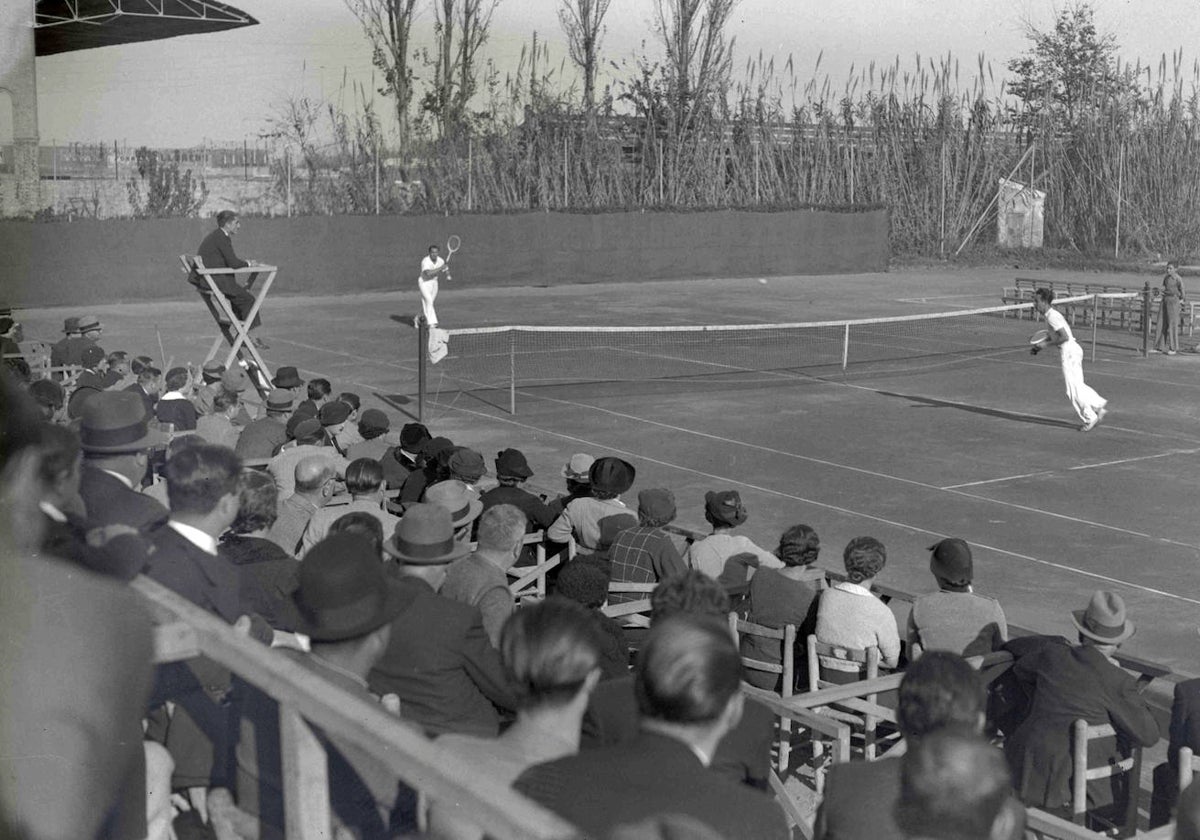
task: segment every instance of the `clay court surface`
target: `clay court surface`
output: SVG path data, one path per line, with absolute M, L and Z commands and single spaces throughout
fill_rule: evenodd
M 621 455 L 637 465 L 636 488 L 670 486 L 678 497 L 679 523 L 703 530 L 703 493 L 714 488 L 739 488 L 751 514 L 742 531 L 767 548 L 788 525 L 804 521 L 817 529 L 823 545 L 820 566 L 841 568 L 841 548 L 856 535 L 878 536 L 888 548 L 889 562 L 879 582 L 911 591 L 931 591 L 927 547 L 943 536 L 962 536 L 975 547 L 976 591 L 1000 598 L 1011 623 L 1074 637 L 1068 611 L 1082 607 L 1096 587 L 1121 593 L 1139 630 L 1126 649 L 1185 674 L 1196 673 L 1200 600 L 1200 518 L 1195 514 L 1200 479 L 1200 355 L 1141 357 L 1125 348 L 1100 346 L 1095 361 L 1085 360 L 1086 380 L 1111 401 L 1106 423 L 1083 435 L 1063 391 L 1056 351 L 1032 357 L 1022 345 L 1035 325 L 1013 320 L 1013 348 L 964 358 L 951 354 L 847 373 L 732 375 L 655 383 L 617 383 L 520 389 L 516 415 L 508 413 L 507 394 L 459 392 L 431 367 L 431 384 L 442 388 L 424 410 L 431 431 L 483 452 L 488 461 L 510 444 L 525 451 L 540 486 L 558 490 L 561 466 L 574 451 Z M 472 289 L 445 282 L 436 304 L 443 326 L 752 324 L 905 315 L 998 305 L 1000 290 L 1017 275 L 1140 286 L 1145 277 L 1084 276 L 1013 269 L 946 270 L 865 275 L 650 282 L 543 288 Z M 270 365 L 296 364 L 305 376 L 326 376 L 337 390 L 353 390 L 390 415 L 395 428 L 416 416 L 417 342 L 411 319 L 420 307 L 414 283 L 406 278 L 394 294 L 288 298 L 286 265 L 263 312 Z M 95 308 L 107 327 L 102 346 L 158 356 L 157 325 L 166 355 L 177 363 L 201 361 L 215 331 L 199 299 L 182 303 Z M 67 309 L 22 310 L 27 339 L 56 339 Z

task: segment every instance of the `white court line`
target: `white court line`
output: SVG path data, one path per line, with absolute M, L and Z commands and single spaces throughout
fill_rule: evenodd
M 723 483 L 729 483 L 793 501 L 936 537 L 945 537 L 945 534 L 848 508 L 749 483 L 742 480 L 710 473 L 629 450 L 624 450 L 591 440 L 520 422 L 509 417 L 498 416 L 460 407 L 458 411 L 493 421 L 498 421 L 532 432 L 540 433 L 593 448 L 599 447 L 627 456 Z M 973 541 L 976 545 L 1003 555 L 1164 597 L 1200 606 L 1199 600 L 1071 566 L 1030 556 L 1006 549 Z M 607 412 L 638 421 L 673 428 L 701 437 L 719 439 L 728 443 L 728 439 L 701 432 L 696 432 L 613 412 Z M 606 411 L 592 406 L 552 399 L 547 401 L 593 410 Z M 1193 546 L 1147 535 L 1124 531 L 1130 534 L 1192 548 Z M 1051 514 L 1086 525 L 1106 526 L 1080 519 Z M 957 494 L 989 503 L 993 500 L 968 494 Z M 739 442 L 743 446 L 775 452 L 765 447 Z M 1046 513 L 1033 508 L 1022 508 L 1035 513 Z M 787 453 L 780 453 L 803 459 L 805 457 Z M 1111 528 L 1120 532 L 1124 529 Z
M 1049 475 L 1053 474 L 1052 469 L 1024 474 L 1008 476 L 953 485 L 942 486 L 940 489 L 945 490 L 953 490 L 990 484 L 1017 480 L 1027 478 Z

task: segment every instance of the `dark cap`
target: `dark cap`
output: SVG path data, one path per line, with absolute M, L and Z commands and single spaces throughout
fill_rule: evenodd
M 295 426 L 294 434 L 294 438 L 298 441 L 302 442 L 307 440 L 320 439 L 323 435 L 323 428 L 321 423 L 316 417 L 306 417 Z
M 531 477 L 534 473 L 528 465 L 526 458 L 520 450 L 508 448 L 498 453 L 495 463 L 497 477 L 504 478 L 515 478 L 523 480 Z
M 609 456 L 597 459 L 592 465 L 589 471 L 589 478 L 593 491 L 597 491 L 619 495 L 627 491 L 634 483 L 636 472 L 635 468 L 628 462 L 616 457 Z
M 430 431 L 421 423 L 410 422 L 403 426 L 400 433 L 400 448 L 414 454 L 417 450 L 418 452 L 424 442 L 431 439 Z
M 276 388 L 295 388 L 304 385 L 304 381 L 300 378 L 297 368 L 293 366 L 284 366 L 277 369 L 273 383 Z
M 705 494 L 705 506 L 706 516 L 712 524 L 725 527 L 735 527 L 746 521 L 748 513 L 740 498 L 740 494 L 735 490 L 725 490 L 723 491 L 710 491 Z
M 351 408 L 346 404 L 339 401 L 327 402 L 319 408 L 319 422 L 324 426 L 331 426 L 346 422 L 351 414 Z
M 973 578 L 973 564 L 972 553 L 968 545 L 964 540 L 956 538 L 946 538 L 929 547 L 931 552 L 930 571 L 939 581 L 950 586 L 964 588 L 970 584 Z
M 387 415 L 383 411 L 372 408 L 364 410 L 359 420 L 359 429 L 364 433 L 368 431 L 383 432 L 387 432 L 390 428 L 390 421 Z
M 488 472 L 482 455 L 474 450 L 464 447 L 459 447 L 451 456 L 448 463 L 451 474 L 469 483 L 476 481 Z
M 80 356 L 81 365 L 86 368 L 93 368 L 107 357 L 101 348 L 93 345 L 83 349 Z
M 674 519 L 677 511 L 675 499 L 671 490 L 664 488 L 644 489 L 638 493 L 638 513 L 643 519 L 665 523 Z

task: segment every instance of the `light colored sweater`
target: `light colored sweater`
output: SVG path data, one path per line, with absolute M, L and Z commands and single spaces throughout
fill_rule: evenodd
M 899 664 L 900 642 L 896 620 L 891 610 L 864 587 L 847 581 L 838 583 L 821 595 L 818 609 L 816 637 L 821 642 L 853 649 L 864 649 L 871 646 L 878 646 L 881 664 L 893 669 Z M 820 656 L 822 665 L 833 670 L 855 671 L 861 668 L 858 664 L 839 657 Z

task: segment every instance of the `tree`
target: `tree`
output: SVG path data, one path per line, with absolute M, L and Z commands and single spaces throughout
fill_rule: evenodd
M 384 86 L 379 93 L 393 98 L 396 120 L 401 148 L 406 145 L 409 134 L 409 106 L 413 97 L 413 85 L 414 75 L 411 68 L 409 51 L 412 26 L 418 0 L 345 0 L 347 6 L 359 20 L 372 46 L 374 65 L 384 73 Z
M 1055 128 L 1072 128 L 1089 111 L 1100 104 L 1137 93 L 1136 81 L 1120 71 L 1117 56 L 1118 47 L 1114 34 L 1099 34 L 1094 21 L 1094 11 L 1087 2 L 1078 2 L 1059 12 L 1052 31 L 1043 32 L 1027 21 L 1026 34 L 1033 46 L 1023 55 L 1008 62 L 1008 69 L 1016 77 L 1008 86 L 1008 91 L 1021 100 L 1024 107 L 1013 116 L 1019 124 L 1032 125 L 1047 117 Z
M 597 71 L 599 48 L 603 33 L 602 23 L 612 0 L 561 0 L 558 15 L 561 27 L 567 37 L 569 54 L 573 62 L 579 66 L 583 74 L 583 100 L 585 109 L 590 112 L 595 107 L 595 83 Z
M 207 199 L 209 191 L 203 179 L 194 179 L 191 168 L 181 172 L 177 162 L 161 160 L 160 152 L 142 146 L 135 151 L 138 179 L 130 178 L 125 185 L 133 216 L 140 218 L 160 218 L 196 215 Z
M 717 104 L 715 94 L 724 91 L 732 60 L 733 39 L 725 37 L 725 28 L 738 0 L 655 0 L 656 28 L 666 50 L 666 69 L 678 134 L 685 132 L 697 115 Z
M 434 77 L 431 89 L 424 98 L 422 108 L 436 117 L 440 124 L 443 136 L 451 136 L 464 126 L 470 100 L 476 91 L 478 70 L 476 59 L 479 50 L 488 39 L 492 16 L 500 0 L 434 0 L 436 42 L 434 56 L 425 60 L 434 67 Z

